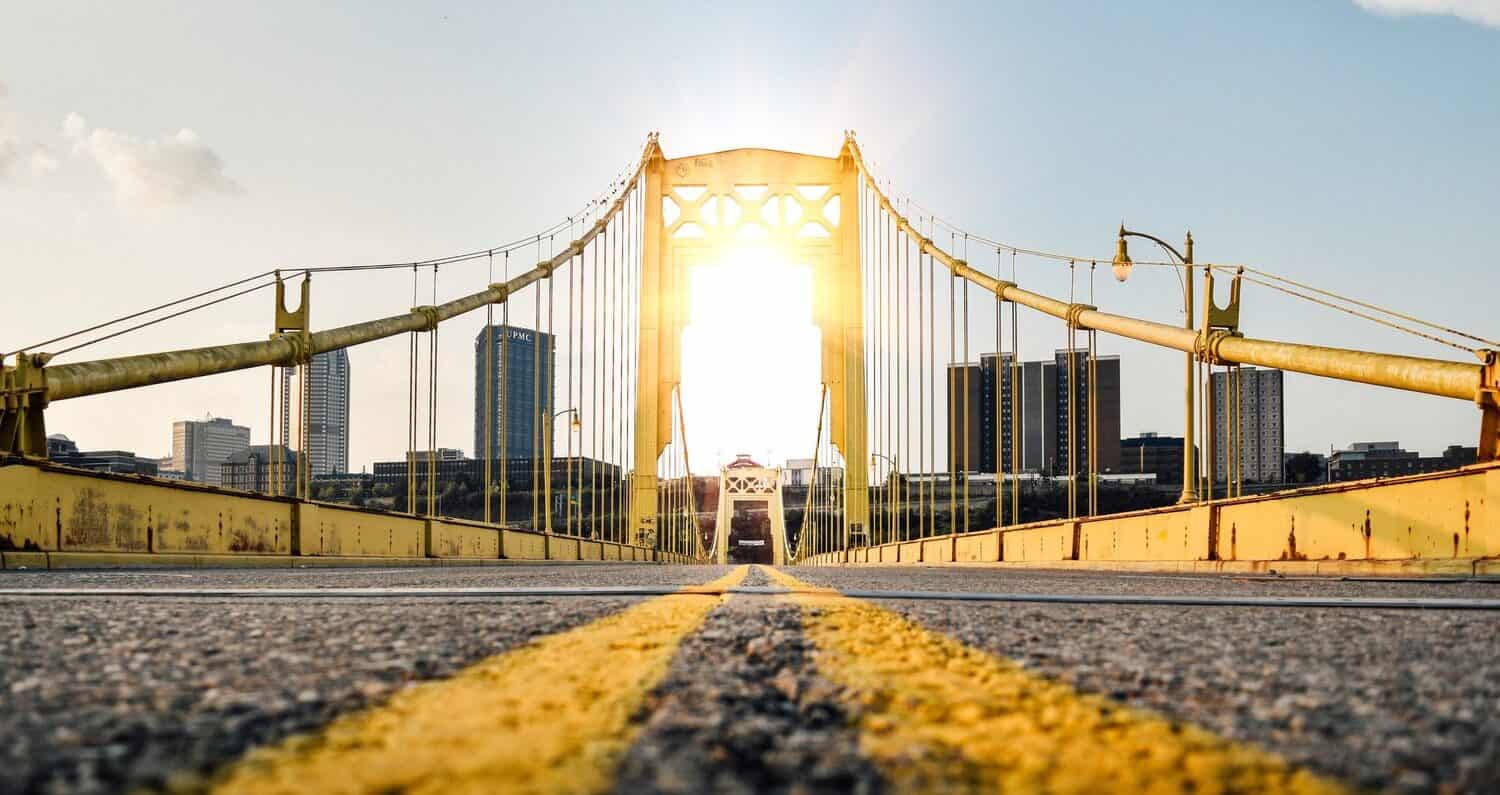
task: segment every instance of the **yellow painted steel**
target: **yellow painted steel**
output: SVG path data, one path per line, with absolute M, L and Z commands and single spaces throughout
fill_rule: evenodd
M 1097 696 L 1080 693 L 1063 683 L 1027 672 L 1016 663 L 979 651 L 874 605 L 828 592 L 792 596 L 803 607 L 803 627 L 817 648 L 817 670 L 840 687 L 856 718 L 861 752 L 876 765 L 893 790 L 904 792 L 1224 792 L 1339 793 L 1345 787 L 1293 766 L 1269 752 Z M 788 588 L 811 588 L 787 574 L 773 571 L 772 576 Z
M 830 439 L 848 461 L 867 461 L 862 283 L 859 242 L 859 173 L 848 143 L 836 158 L 762 149 L 742 149 L 669 159 L 655 146 L 648 150 L 643 171 L 645 208 L 642 253 L 635 453 L 631 526 L 634 537 L 645 537 L 655 533 L 657 479 L 653 464 L 672 440 L 672 404 L 681 382 L 681 336 L 688 317 L 688 268 L 716 264 L 727 250 L 745 245 L 771 247 L 792 262 L 812 266 L 814 286 L 814 321 L 821 330 L 821 380 L 830 393 Z M 868 520 L 867 473 L 862 465 L 848 467 L 844 481 L 845 518 L 840 537 L 862 531 Z M 826 215 L 835 200 L 839 206 L 836 220 Z M 673 207 L 675 218 L 664 218 L 664 206 Z
M 594 793 L 609 787 L 616 762 L 638 731 L 631 718 L 663 676 L 681 640 L 700 626 L 705 616 L 726 597 L 682 594 L 659 597 L 573 630 L 542 638 L 525 647 L 484 660 L 447 679 L 404 689 L 382 706 L 341 718 L 319 732 L 252 752 L 221 775 L 213 792 L 264 795 L 275 793 Z M 745 566 L 702 587 L 709 591 L 732 587 L 744 580 Z

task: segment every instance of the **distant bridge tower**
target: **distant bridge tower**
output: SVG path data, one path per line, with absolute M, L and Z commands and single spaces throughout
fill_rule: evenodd
M 715 536 L 716 562 L 722 565 L 730 562 L 729 553 L 731 541 L 750 540 L 752 549 L 756 541 L 762 541 L 771 547 L 769 564 L 779 566 L 787 564 L 787 544 L 779 469 L 760 466 L 745 455 L 739 455 L 735 461 L 721 469 L 721 476 Z M 763 505 L 769 521 L 769 538 L 746 539 L 741 536 L 753 534 L 754 524 L 741 523 L 738 534 L 734 525 L 736 504 L 754 505 L 757 510 Z

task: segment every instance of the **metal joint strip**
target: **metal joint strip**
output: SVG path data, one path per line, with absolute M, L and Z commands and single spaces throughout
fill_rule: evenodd
M 1086 311 L 1098 311 L 1096 306 L 1080 303 L 1072 303 L 1067 306 L 1065 321 L 1069 328 L 1077 328 L 1081 327 L 1080 318 L 1081 314 Z
M 1224 366 L 1238 363 L 1225 360 L 1220 354 L 1220 347 L 1226 339 L 1242 337 L 1241 332 L 1224 329 L 1211 329 L 1206 334 L 1200 333 L 1196 339 L 1195 346 L 1195 353 L 1198 358 L 1208 364 L 1218 366 Z
M 424 305 L 411 308 L 413 313 L 421 314 L 424 319 L 424 326 L 419 330 L 429 332 L 437 329 L 439 322 L 438 312 L 436 307 L 431 305 Z

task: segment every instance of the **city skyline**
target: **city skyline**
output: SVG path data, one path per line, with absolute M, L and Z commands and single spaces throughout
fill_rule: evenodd
M 159 301 L 162 284 L 180 292 L 281 266 L 407 261 L 523 236 L 574 211 L 574 203 L 633 159 L 646 130 L 661 130 L 663 146 L 678 155 L 752 145 L 833 155 L 841 129 L 855 129 L 882 179 L 955 223 L 1026 246 L 1090 253 L 1102 267 L 1093 272 L 1021 257 L 1018 280 L 1052 296 L 1075 295 L 1112 311 L 1180 323 L 1177 279 L 1145 269 L 1118 285 L 1106 268 L 1120 220 L 1176 243 L 1192 228 L 1201 261 L 1244 262 L 1462 328 L 1487 325 L 1491 312 L 1476 289 L 1500 245 L 1487 209 L 1500 204 L 1500 170 L 1489 151 L 1500 133 L 1495 29 L 1449 16 L 1376 14 L 1350 2 L 1272 9 L 1249 5 L 1187 11 L 1166 2 L 1099 10 L 1081 27 L 1066 8 L 1030 5 L 957 7 L 958 29 L 915 7 L 886 6 L 837 43 L 810 34 L 837 17 L 832 8 L 809 9 L 806 29 L 784 32 L 749 11 L 715 8 L 678 15 L 687 35 L 734 28 L 746 37 L 788 36 L 789 73 L 770 83 L 742 57 L 689 75 L 663 94 L 656 59 L 619 53 L 620 92 L 585 83 L 580 101 L 544 115 L 527 96 L 495 96 L 487 75 L 525 72 L 525 64 L 611 49 L 617 35 L 648 35 L 646 20 L 615 9 L 571 20 L 563 10 L 535 8 L 534 28 L 568 27 L 562 48 L 543 46 L 491 10 L 464 4 L 440 16 L 414 9 L 361 9 L 358 33 L 335 4 L 303 19 L 308 32 L 350 56 L 330 63 L 272 35 L 275 9 L 246 6 L 215 22 L 199 14 L 171 15 L 150 25 L 124 8 L 98 7 L 81 16 L 40 3 L 17 8 L 12 26 L 29 31 L 0 52 L 7 135 L 46 149 L 57 166 L 41 176 L 13 167 L 0 185 L 12 213 L 0 214 L 0 232 L 25 263 L 18 288 L 27 294 L 6 325 L 34 341 L 87 324 L 70 320 L 111 316 Z M 1395 435 L 1427 453 L 1473 435 L 1471 405 L 1289 375 L 1286 446 L 1321 450 L 1342 440 Z M 265 416 L 265 374 L 250 372 L 53 405 L 49 421 L 115 448 L 157 449 L 156 429 L 208 406 L 237 418 Z M 1243 311 L 1247 333 L 1287 332 L 1311 343 L 1463 359 L 1456 353 L 1247 286 Z M 406 344 L 396 339 L 350 351 L 363 396 L 351 429 L 351 459 L 367 463 L 402 448 Z M 315 324 L 324 329 L 412 306 L 411 273 L 318 276 L 312 290 Z M 466 318 L 441 336 L 440 445 L 471 445 L 467 344 L 483 322 Z M 146 183 L 103 168 L 96 142 L 112 141 L 132 164 L 185 129 L 189 168 Z M 394 126 L 357 99 L 313 91 L 324 80 L 355 84 L 377 79 L 421 105 L 420 123 Z M 1181 380 L 1172 355 L 1100 335 L 1100 351 L 1138 362 L 1121 385 L 1126 395 Z M 192 345 L 265 338 L 270 328 L 261 295 L 228 305 Z M 180 348 L 189 329 L 180 321 L 101 343 L 58 361 Z M 1127 402 L 1122 431 L 1177 432 L 1181 407 L 1169 400 Z M 266 73 L 207 45 L 225 24 L 285 67 Z M 441 46 L 454 91 L 432 94 L 420 82 L 433 47 L 388 47 L 416 30 Z M 1021 358 L 1040 359 L 1065 342 L 1061 326 L 1022 314 Z M 1055 29 L 1073 29 L 1076 46 L 1121 69 L 1097 70 L 1059 58 L 1045 43 Z M 437 297 L 456 295 L 491 278 L 484 262 L 443 268 Z M 1401 285 L 1441 238 L 1447 277 L 1414 292 Z M 521 272 L 567 236 L 495 260 L 493 277 Z M 978 266 L 1010 274 L 1010 261 L 937 233 Z M 1105 139 L 1064 122 L 1079 111 L 1122 123 Z M 917 46 L 927 53 L 898 69 L 873 56 L 881 47 L 908 54 Z M 100 58 L 131 65 L 102 80 L 83 66 Z M 792 387 L 804 403 L 816 403 L 816 382 Z M 516 307 L 513 323 L 535 325 L 529 307 Z M 1137 41 L 1179 41 L 1180 48 L 1140 48 Z M 700 384 L 689 400 L 723 401 Z M 443 207 L 416 220 L 406 205 Z M 963 107 L 965 125 L 938 122 Z M 1399 73 L 1381 59 L 1403 52 Z M 1358 400 L 1363 412 L 1328 411 Z M 542 70 L 542 93 L 559 85 Z

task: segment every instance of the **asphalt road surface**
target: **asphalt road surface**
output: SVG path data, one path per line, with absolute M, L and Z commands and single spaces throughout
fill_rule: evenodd
M 787 568 L 582 564 L 408 569 L 193 570 L 0 573 L 0 606 L 11 630 L 0 636 L 0 793 L 172 791 L 536 791 L 692 792 L 1129 791 L 1146 785 L 1177 791 L 1294 791 L 1497 792 L 1500 782 L 1500 583 L 1089 574 L 973 568 Z M 1328 608 L 1259 601 L 1269 598 L 1353 600 Z M 1163 596 L 1195 598 L 1197 605 L 1129 602 Z

